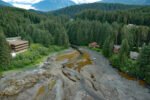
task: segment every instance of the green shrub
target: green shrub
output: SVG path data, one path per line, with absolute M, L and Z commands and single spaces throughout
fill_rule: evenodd
M 54 45 L 51 45 L 53 46 L 49 46 L 49 51 L 54 52 L 55 51 L 59 51 L 65 48 L 63 47 L 58 46 Z
M 3 75 L 1 70 L 0 73 L 0 77 Z
M 102 52 L 103 51 L 99 48 L 89 48 L 91 49 L 98 52 Z
M 17 55 L 16 58 L 14 58 L 10 66 L 9 65 L 9 69 L 20 68 L 21 68 L 32 65 L 40 62 L 38 61 L 43 58 L 43 57 L 47 55 L 51 52 L 53 52 L 58 51 L 63 49 L 63 47 L 55 46 L 51 46 L 48 48 L 45 47 L 39 44 L 32 44 L 28 50 L 28 51 L 25 52 Z
M 141 51 L 140 54 L 138 61 L 139 67 L 140 67 L 140 71 L 143 72 L 143 76 L 146 81 L 150 84 L 150 44 L 146 46 L 143 46 Z
M 113 66 L 117 68 L 121 67 L 120 66 L 120 61 L 118 55 L 113 55 L 110 59 L 112 66 Z
M 137 64 L 137 61 L 132 60 L 128 58 L 126 60 L 124 64 L 120 63 L 120 60 L 119 55 L 115 54 L 116 55 L 113 55 L 110 59 L 112 66 L 116 67 L 117 68 L 123 72 L 124 72 L 136 77 L 141 77 L 142 73 L 141 73 L 139 68 Z

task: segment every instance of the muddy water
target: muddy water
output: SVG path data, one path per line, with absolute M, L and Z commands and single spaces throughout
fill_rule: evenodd
M 59 56 L 55 59 L 58 61 L 62 61 L 67 59 L 68 60 L 66 64 L 64 65 L 67 66 L 69 68 L 73 68 L 79 72 L 80 72 L 81 69 L 86 65 L 92 64 L 92 62 L 88 53 L 87 52 L 83 52 L 83 53 L 81 56 L 79 52 L 75 51 L 74 52 L 62 55 Z
M 81 69 L 87 65 L 93 64 L 92 63 L 92 62 L 90 58 L 90 56 L 87 52 L 83 51 L 82 50 L 82 54 L 78 53 L 79 52 L 74 52 L 67 54 L 58 56 L 57 59 L 58 61 L 62 60 L 62 61 L 66 59 L 68 60 L 65 64 L 65 68 L 63 69 L 64 71 L 62 71 L 65 76 L 69 79 L 74 82 L 76 82 L 76 80 L 73 80 L 71 77 L 75 76 L 78 77 L 78 80 L 80 84 L 80 87 L 95 100 L 104 100 L 104 98 L 103 98 L 97 94 L 96 94 L 94 90 L 90 88 L 89 87 L 87 84 L 85 79 L 87 78 L 83 77 L 84 76 L 80 73 Z M 67 72 L 65 74 L 64 70 L 65 71 Z
M 127 73 L 122 72 L 118 71 L 119 75 L 123 77 L 124 78 L 128 79 L 129 80 L 138 81 L 138 83 L 142 86 L 146 86 L 147 85 L 145 81 L 143 80 L 139 80 L 136 78 L 127 74 Z

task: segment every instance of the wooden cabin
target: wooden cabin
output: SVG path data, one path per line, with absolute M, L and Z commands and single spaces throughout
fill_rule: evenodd
M 10 46 L 12 51 L 15 52 L 20 52 L 28 49 L 29 45 L 29 42 L 24 40 L 20 40 L 22 39 L 20 38 L 16 37 L 18 38 L 8 38 L 7 40 Z
M 97 42 L 93 42 L 89 44 L 89 47 L 92 48 L 99 48 L 100 47 Z
M 114 45 L 113 52 L 115 53 L 119 53 L 121 46 L 119 45 Z

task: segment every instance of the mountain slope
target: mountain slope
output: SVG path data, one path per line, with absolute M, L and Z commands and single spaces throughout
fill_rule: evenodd
M 126 4 L 139 5 L 150 5 L 150 0 L 103 0 L 99 2 L 112 3 L 119 3 Z
M 1 0 L 0 1 L 0 6 L 10 6 L 12 5 Z
M 128 9 L 141 7 L 142 6 L 131 5 L 117 4 L 102 3 L 89 3 L 91 4 L 86 4 L 76 5 L 60 9 L 52 12 L 53 14 L 58 15 L 64 14 L 65 15 L 74 16 L 75 14 L 80 12 L 81 11 L 88 9 L 95 9 L 109 11 L 119 10 L 123 10 Z
M 49 11 L 58 9 L 72 5 L 76 4 L 75 3 L 69 0 L 45 0 L 43 1 L 42 1 L 33 5 L 33 7 L 34 7 L 39 10 L 42 11 Z

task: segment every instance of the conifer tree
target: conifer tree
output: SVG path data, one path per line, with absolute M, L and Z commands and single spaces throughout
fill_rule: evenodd
M 103 54 L 107 57 L 108 57 L 112 56 L 113 52 L 114 40 L 114 34 L 111 34 L 105 41 L 103 47 Z
M 127 61 L 129 53 L 129 45 L 127 39 L 124 39 L 122 42 L 121 46 L 121 50 L 120 51 L 119 56 L 121 67 L 126 65 L 124 64 L 127 64 Z
M 141 51 L 140 54 L 138 61 L 141 72 L 142 70 L 143 76 L 148 83 L 150 84 L 150 44 L 146 46 L 143 46 Z
M 0 34 L 0 68 L 3 69 L 7 69 L 11 61 L 10 49 L 8 44 L 3 33 L 1 31 Z

